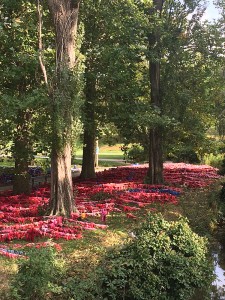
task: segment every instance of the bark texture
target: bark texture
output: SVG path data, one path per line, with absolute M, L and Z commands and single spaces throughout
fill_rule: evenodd
M 154 184 L 159 184 L 163 183 L 163 152 L 162 145 L 163 141 L 162 128 L 160 125 L 156 125 L 154 128 L 150 128 L 149 135 L 149 166 L 148 175 L 149 183 Z M 150 102 L 152 107 L 156 107 L 162 111 L 162 101 L 160 95 L 160 54 L 158 48 L 158 44 L 160 37 L 159 32 L 156 28 L 155 31 L 149 34 L 148 38 L 150 51 L 156 51 L 155 60 L 150 60 L 149 65 L 149 74 L 151 89 L 151 93 Z M 149 13 L 150 15 L 150 21 L 153 14 L 161 14 L 162 9 L 163 5 L 163 0 L 153 0 L 153 9 L 151 9 Z
M 85 73 L 85 93 L 84 116 L 84 133 L 83 148 L 83 152 L 82 171 L 80 177 L 83 179 L 94 178 L 96 177 L 95 170 L 95 166 L 96 144 L 96 122 L 95 118 L 96 88 L 96 79 L 93 75 L 91 71 L 91 62 L 87 62 Z
M 80 0 L 48 0 L 48 4 L 51 15 L 54 23 L 56 38 L 56 62 L 58 71 L 63 70 L 60 68 L 64 68 L 66 63 L 67 67 L 73 68 L 75 64 L 75 52 L 76 40 L 75 40 L 77 29 L 78 16 Z
M 71 166 L 71 142 L 72 120 L 72 96 L 70 92 L 70 76 L 73 76 L 72 72 L 76 62 L 75 57 L 76 36 L 79 6 L 80 1 L 64 0 L 48 0 L 48 6 L 51 14 L 55 29 L 56 41 L 56 77 L 51 96 L 52 104 L 52 125 L 53 137 L 51 159 L 51 189 L 50 210 L 50 214 L 57 215 L 63 215 L 70 216 L 75 209 L 75 205 L 73 197 Z
M 93 11 L 99 11 L 100 1 L 85 2 L 84 0 L 83 5 L 84 5 L 83 9 L 86 13 L 84 19 L 84 41 L 81 48 L 82 53 L 86 56 L 85 65 L 85 71 L 84 75 L 85 83 L 84 92 L 85 96 L 85 100 L 83 108 L 83 121 L 84 127 L 83 150 L 83 156 L 81 176 L 82 179 L 95 178 L 96 176 L 95 170 L 96 148 L 97 120 L 97 110 L 96 110 L 98 102 L 97 87 L 97 75 L 99 71 L 99 56 L 96 51 L 96 47 L 99 43 L 100 35 L 100 30 L 98 21 L 95 14 L 93 14 Z
M 58 215 L 69 216 L 74 210 L 74 203 L 72 187 L 71 164 L 71 150 L 70 145 L 67 144 L 60 153 L 55 148 L 52 150 L 51 163 L 51 199 L 50 206 L 52 215 Z

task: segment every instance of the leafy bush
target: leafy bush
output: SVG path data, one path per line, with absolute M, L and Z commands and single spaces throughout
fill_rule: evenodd
M 207 288 L 212 280 L 213 267 L 207 258 L 207 248 L 205 239 L 192 232 L 186 220 L 182 219 L 176 222 L 168 222 L 163 219 L 161 215 L 149 215 L 148 219 L 136 233 L 136 238 L 120 249 L 114 250 L 109 253 L 103 262 L 102 289 L 104 299 L 122 300 L 148 300 L 152 299 L 163 300 L 165 299 L 170 300 L 189 299 L 194 292 L 196 288 Z
M 128 159 L 132 160 L 134 162 L 141 162 L 146 160 L 146 154 L 144 150 L 140 145 L 135 144 L 133 145 L 132 145 L 130 149 L 129 148 L 127 152 L 128 158 Z
M 204 164 L 212 166 L 216 168 L 221 168 L 222 171 L 222 168 L 224 172 L 225 166 L 224 159 L 224 155 L 222 154 L 218 154 L 208 153 L 210 154 L 206 154 L 203 156 L 202 163 L 204 163 Z M 221 175 L 223 175 L 222 173 Z
M 175 162 L 180 162 L 195 163 L 199 163 L 200 161 L 197 154 L 196 153 L 192 148 L 190 148 L 186 147 L 188 148 L 175 149 L 177 150 L 173 152 L 168 155 L 167 159 L 170 159 Z
M 52 245 L 47 247 L 39 248 L 40 249 L 33 248 L 29 250 L 27 259 L 23 259 L 18 262 L 18 271 L 15 275 L 12 282 L 11 287 L 11 299 L 22 300 L 35 300 L 54 299 L 54 294 L 59 294 L 61 291 L 61 287 L 57 284 L 57 280 L 59 280 L 61 273 L 62 275 L 63 262 L 57 259 L 56 255 L 57 255 L 55 248 Z
M 43 171 L 45 174 L 49 172 L 51 166 L 51 162 L 49 158 L 39 158 L 41 159 L 36 159 L 35 158 L 34 163 L 36 166 L 40 166 Z
M 63 299 L 78 300 L 104 300 L 101 295 L 102 293 L 100 285 L 98 283 L 98 274 L 95 274 L 95 272 L 90 273 L 87 278 L 82 278 L 78 277 L 70 278 L 63 288 Z
M 218 174 L 224 176 L 225 174 L 225 159 L 223 154 L 223 158 L 220 165 L 218 167 L 219 169 Z
M 220 202 L 221 200 L 224 204 L 225 202 L 225 183 L 223 183 L 222 186 L 220 193 Z

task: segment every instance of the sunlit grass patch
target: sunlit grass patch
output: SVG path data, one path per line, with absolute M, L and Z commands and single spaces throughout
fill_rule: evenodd
M 0 298 L 1 300 L 6 299 L 10 300 L 8 295 L 9 289 L 9 287 L 12 275 L 16 273 L 17 271 L 17 265 L 16 261 L 7 259 L 3 257 L 0 257 Z

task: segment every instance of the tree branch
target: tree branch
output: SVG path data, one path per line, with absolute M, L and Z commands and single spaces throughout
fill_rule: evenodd
M 40 4 L 40 0 L 37 0 L 37 5 L 38 23 L 38 34 L 39 52 L 38 56 L 41 69 L 43 73 L 45 83 L 48 88 L 48 81 L 47 74 L 44 62 L 43 55 L 43 51 L 42 34 L 42 12 Z

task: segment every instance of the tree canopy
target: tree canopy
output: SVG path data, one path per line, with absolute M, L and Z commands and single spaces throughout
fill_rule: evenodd
M 45 152 L 51 156 L 51 189 L 50 213 L 70 215 L 74 210 L 71 171 L 71 148 L 81 133 L 75 129 L 77 122 L 83 126 L 83 156 L 82 177 L 86 178 L 95 177 L 95 152 L 96 140 L 106 128 L 116 128 L 124 144 L 138 143 L 144 147 L 150 162 L 148 176 L 153 184 L 163 181 L 162 162 L 188 152 L 203 155 L 208 141 L 208 130 L 215 127 L 221 136 L 225 136 L 224 77 L 224 0 L 218 0 L 217 5 L 220 9 L 221 17 L 213 22 L 204 21 L 202 17 L 205 9 L 203 1 L 147 1 L 134 0 L 118 1 L 105 0 L 61 1 L 7 1 L 3 0 L 0 5 L 0 131 L 1 148 L 15 156 L 15 170 L 14 193 L 29 192 L 28 167 L 36 150 Z

